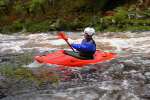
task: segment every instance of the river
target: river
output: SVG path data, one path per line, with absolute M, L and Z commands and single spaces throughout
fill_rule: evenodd
M 32 85 L 28 84 L 23 80 L 16 85 L 11 86 L 6 92 L 2 92 L 2 89 L 0 95 L 6 95 L 0 100 L 149 100 L 150 98 L 150 37 L 150 31 L 140 32 L 131 32 L 129 31 L 125 32 L 97 32 L 93 37 L 97 45 L 97 49 L 104 51 L 116 53 L 117 55 L 111 59 L 97 63 L 77 67 L 61 66 L 49 64 L 41 64 L 36 61 L 32 61 L 26 66 L 22 65 L 22 67 L 28 67 L 35 76 L 39 73 L 37 71 L 39 67 L 44 66 L 44 68 L 54 68 L 56 69 L 61 67 L 65 69 L 58 72 L 57 71 L 57 75 L 62 74 L 62 80 L 52 84 L 43 84 L 45 83 L 39 85 L 33 84 Z M 10 62 L 10 59 L 14 57 L 14 53 L 18 62 L 20 61 L 19 54 L 27 51 L 32 53 L 31 57 L 41 54 L 50 53 L 54 52 L 61 49 L 72 50 L 68 46 L 66 42 L 58 37 L 55 31 L 50 32 L 29 34 L 31 33 L 18 33 L 4 34 L 0 34 L 0 64 L 1 66 L 5 64 Z M 65 34 L 68 39 L 69 43 L 81 43 L 83 36 L 84 32 L 68 32 L 60 31 Z M 2 87 L 3 83 L 0 81 L 0 88 Z M 17 87 L 22 84 L 26 87 Z M 0 79 L 4 78 L 0 73 Z

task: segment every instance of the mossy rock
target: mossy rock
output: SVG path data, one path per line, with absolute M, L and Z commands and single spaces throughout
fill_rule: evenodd
M 56 23 L 56 27 L 57 29 L 66 30 L 68 27 L 68 22 L 64 20 L 58 19 Z
M 102 17 L 100 24 L 102 28 L 106 28 L 110 26 L 112 23 L 111 21 L 104 17 L 103 19 Z
M 145 19 L 150 17 L 150 14 L 146 12 L 138 11 L 133 11 L 129 13 L 128 14 L 129 18 L 132 19 Z

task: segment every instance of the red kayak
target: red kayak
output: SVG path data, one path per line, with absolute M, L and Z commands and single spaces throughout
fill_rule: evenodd
M 94 55 L 93 58 L 90 58 L 84 57 L 78 54 L 80 53 L 76 52 L 63 50 L 59 50 L 57 51 L 56 52 L 47 54 L 39 55 L 34 56 L 34 59 L 38 61 L 40 63 L 47 63 L 60 65 L 69 66 L 75 67 L 76 66 L 80 66 L 91 63 L 97 63 L 101 61 L 103 61 L 109 59 L 110 59 L 116 55 L 116 54 L 109 52 L 104 52 L 97 50 Z

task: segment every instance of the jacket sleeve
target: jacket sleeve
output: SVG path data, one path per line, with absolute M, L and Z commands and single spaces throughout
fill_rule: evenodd
M 72 44 L 70 45 L 78 51 L 82 51 L 85 52 L 86 51 L 90 51 L 95 50 L 95 45 L 93 44 L 87 44 L 89 45 L 85 44 Z

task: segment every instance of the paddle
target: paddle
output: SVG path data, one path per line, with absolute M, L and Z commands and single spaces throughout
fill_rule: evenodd
M 71 45 L 70 44 L 69 44 L 68 39 L 63 33 L 57 32 L 56 31 L 57 34 L 60 38 L 65 40 L 68 44 L 69 46 L 70 45 L 71 49 L 75 52 Z

